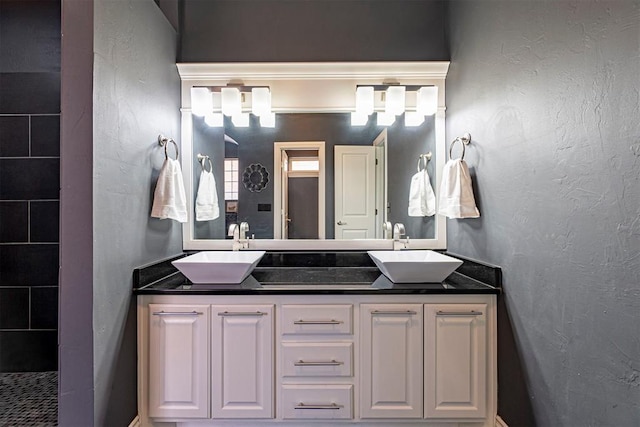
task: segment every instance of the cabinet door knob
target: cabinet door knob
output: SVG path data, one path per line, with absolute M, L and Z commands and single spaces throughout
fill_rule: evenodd
M 337 225 L 343 226 L 341 225 L 347 225 L 347 224 L 346 222 L 342 222 L 341 220 L 337 222 Z

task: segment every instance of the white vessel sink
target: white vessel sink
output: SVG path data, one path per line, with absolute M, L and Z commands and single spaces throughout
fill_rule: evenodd
M 402 250 L 400 251 L 368 251 L 368 253 L 381 272 L 390 279 L 393 283 L 426 283 L 441 282 L 463 263 L 461 260 L 429 250 Z
M 213 284 L 217 283 L 232 284 L 237 284 L 242 282 L 252 271 L 265 253 L 265 251 L 202 251 L 195 254 L 173 261 L 171 263 L 193 283 L 202 283 Z

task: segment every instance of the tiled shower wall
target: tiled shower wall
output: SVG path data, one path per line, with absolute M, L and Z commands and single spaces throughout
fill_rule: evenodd
M 0 372 L 57 370 L 57 319 L 59 227 L 60 83 L 60 1 L 13 1 L 1 0 L 0 5 Z

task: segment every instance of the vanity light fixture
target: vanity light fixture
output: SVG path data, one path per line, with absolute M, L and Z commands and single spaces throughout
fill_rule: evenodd
M 405 122 L 405 126 L 410 127 L 416 127 L 421 125 L 425 120 L 425 115 L 420 113 L 421 112 L 415 112 L 407 111 L 404 116 Z
M 380 126 L 389 126 L 393 124 L 394 123 L 396 119 L 396 115 L 395 114 L 391 114 L 384 112 L 378 112 L 377 115 L 377 124 Z
M 236 115 L 241 114 L 242 110 L 242 96 L 239 89 L 235 87 L 222 87 L 221 90 L 221 104 L 222 114 L 232 117 Z
M 357 111 L 351 113 L 351 126 L 365 126 L 368 122 L 369 118 L 369 114 L 364 114 Z
M 388 83 L 379 85 L 357 85 L 356 90 L 356 109 L 351 115 L 351 126 L 363 126 L 367 124 L 369 115 L 373 112 L 377 112 L 377 125 L 382 126 L 389 126 L 395 122 L 396 116 L 404 114 L 405 126 L 419 126 L 425 121 L 425 116 L 436 114 L 438 105 L 438 90 L 436 86 L 402 85 L 395 83 Z
M 224 125 L 224 115 L 221 113 L 209 113 L 204 116 L 204 120 L 207 125 L 211 127 L 223 127 Z
M 356 115 L 360 116 L 364 115 L 368 116 L 374 112 L 374 86 L 358 86 L 356 89 Z M 352 119 L 353 122 L 353 116 Z M 365 122 L 366 125 L 366 119 Z
M 204 87 L 195 87 L 191 89 L 191 94 L 192 114 L 199 116 L 205 116 L 213 110 L 213 100 L 210 92 L 208 88 Z
M 235 126 L 249 126 L 249 112 L 261 118 L 260 125 L 266 127 L 275 127 L 275 116 L 271 110 L 271 95 L 269 86 L 245 86 L 241 84 L 230 84 L 225 86 L 204 86 L 191 88 L 191 111 L 193 115 L 205 117 L 205 122 L 212 127 L 224 127 L 224 116 L 230 116 Z
M 250 118 L 249 113 L 239 113 L 232 116 L 232 121 L 235 127 L 248 127 L 250 122 Z
M 389 86 L 386 91 L 385 109 L 385 113 L 389 115 L 400 115 L 404 112 L 405 108 L 406 92 L 406 86 Z
M 267 114 L 263 113 L 259 118 L 261 127 L 274 128 L 275 128 L 276 114 L 271 112 Z
M 432 115 L 437 112 L 438 100 L 438 91 L 437 87 L 433 86 L 426 86 L 420 88 L 417 92 L 416 110 L 419 114 L 426 115 Z
M 251 89 L 252 97 L 252 113 L 260 118 L 261 116 L 271 114 L 271 96 L 270 91 L 268 87 L 256 87 Z

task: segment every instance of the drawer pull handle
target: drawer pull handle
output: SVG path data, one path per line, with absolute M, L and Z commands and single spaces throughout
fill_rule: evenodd
M 342 365 L 345 363 L 338 361 L 334 360 L 328 361 L 307 361 L 299 360 L 296 362 L 294 362 L 294 366 L 337 366 Z
M 263 316 L 267 315 L 267 313 L 258 311 L 254 312 L 233 312 L 225 311 L 223 312 L 218 312 L 218 316 Z
M 297 325 L 335 325 L 344 323 L 343 321 L 331 319 L 332 320 L 304 320 L 300 319 L 302 320 L 295 320 L 293 323 Z
M 412 310 L 374 310 L 370 313 L 374 314 L 389 315 L 395 315 L 404 314 L 413 315 L 417 314 L 417 312 Z
M 321 409 L 338 410 L 344 407 L 343 405 L 339 405 L 335 403 L 327 404 L 307 404 L 300 402 L 299 404 L 294 407 L 294 409 Z
M 477 312 L 479 311 L 472 310 L 468 312 L 447 312 L 439 310 L 436 314 L 438 316 L 479 316 L 483 314 L 482 312 Z
M 162 316 L 169 315 L 167 316 L 175 315 L 192 316 L 197 315 L 201 315 L 204 313 L 202 312 L 198 312 L 194 310 L 195 311 L 187 312 L 164 312 L 166 311 L 153 312 L 152 315 L 158 316 Z

